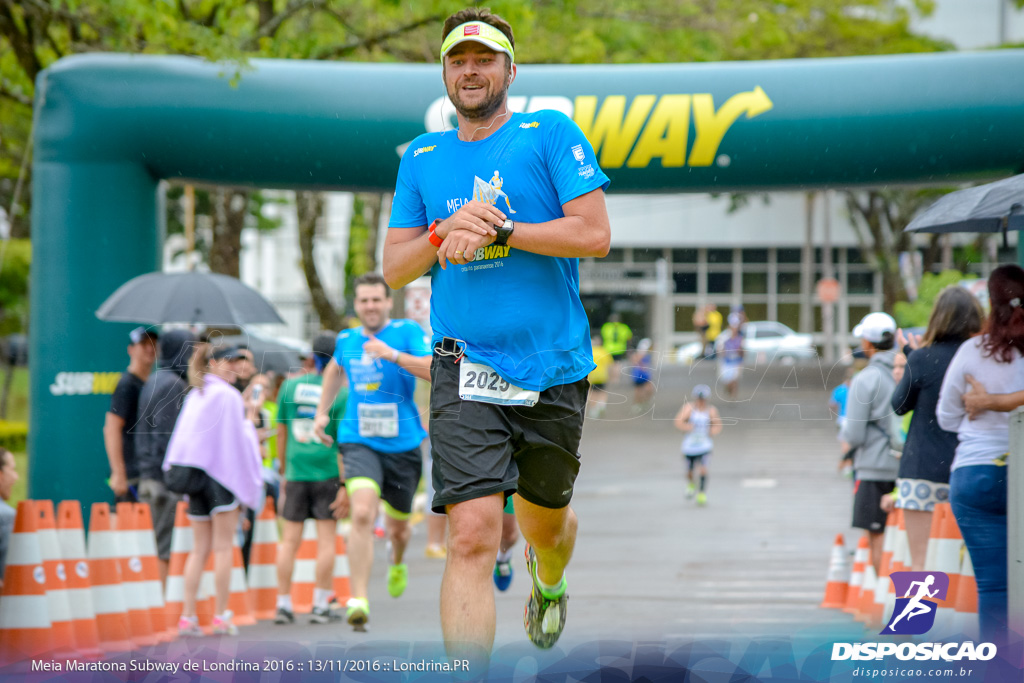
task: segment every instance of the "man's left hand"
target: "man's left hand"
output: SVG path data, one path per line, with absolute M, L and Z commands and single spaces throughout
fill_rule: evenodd
M 496 237 L 492 235 L 483 235 L 467 230 L 457 229 L 450 232 L 443 242 L 437 253 L 438 262 L 444 270 L 448 262 L 458 265 L 466 264 L 474 260 L 476 250 L 493 243 Z

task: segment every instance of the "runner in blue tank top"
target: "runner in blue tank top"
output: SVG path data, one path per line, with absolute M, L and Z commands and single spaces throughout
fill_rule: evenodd
M 579 297 L 578 258 L 606 255 L 611 235 L 603 194 L 608 183 L 585 136 L 574 122 L 559 112 L 510 113 L 507 90 L 516 78 L 512 29 L 503 18 L 472 7 L 452 15 L 445 22 L 441 52 L 444 85 L 457 113 L 458 129 L 419 137 L 407 148 L 401 163 L 384 252 L 384 273 L 392 287 L 401 287 L 432 269 L 431 325 L 434 332 L 430 429 L 434 460 L 434 510 L 448 512 L 450 524 L 449 554 L 441 592 L 442 629 L 451 657 L 491 650 L 496 620 L 491 575 L 499 545 L 504 499 L 512 494 L 520 529 L 527 542 L 527 568 L 534 580 L 524 616 L 528 637 L 540 647 L 552 647 L 565 626 L 566 586 L 564 571 L 574 548 L 577 523 L 569 504 L 579 466 L 578 450 L 592 362 L 588 320 Z

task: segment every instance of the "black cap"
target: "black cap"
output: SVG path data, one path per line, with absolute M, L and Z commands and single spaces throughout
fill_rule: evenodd
M 144 339 L 148 338 L 156 342 L 159 338 L 157 331 L 141 326 L 129 332 L 130 345 L 140 344 Z
M 324 360 L 328 360 L 334 355 L 336 340 L 336 333 L 328 331 L 321 331 L 314 339 L 312 345 L 312 351 L 314 355 L 321 356 Z
M 212 353 L 212 358 L 215 360 L 236 360 L 247 357 L 242 352 L 241 348 L 237 346 L 228 346 L 219 348 Z

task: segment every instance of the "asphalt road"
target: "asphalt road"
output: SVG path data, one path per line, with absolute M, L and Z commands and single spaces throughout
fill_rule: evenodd
M 667 366 L 661 370 L 653 409 L 642 415 L 633 414 L 629 400 L 633 391 L 625 380 L 615 388 L 621 395 L 600 420 L 588 419 L 582 447 L 583 464 L 572 503 L 580 519 L 578 542 L 569 573 L 570 599 L 567 626 L 559 645 L 611 639 L 670 641 L 700 638 L 742 639 L 827 631 L 859 637 L 864 631 L 844 613 L 818 608 L 823 596 L 830 550 L 836 533 L 844 533 L 851 549 L 858 538 L 850 529 L 851 482 L 837 474 L 838 449 L 824 385 L 833 386 L 842 369 L 831 374 L 815 363 L 795 367 L 778 363 L 745 372 L 737 400 L 728 401 L 715 385 L 713 364 L 703 362 L 694 367 Z M 336 641 L 347 646 L 384 641 L 439 642 L 438 595 L 443 562 L 424 558 L 425 528 L 418 525 L 407 556 L 410 568 L 409 588 L 399 600 L 388 596 L 384 583 L 384 542 L 378 542 L 370 593 L 371 617 L 369 632 L 355 635 L 346 624 L 319 626 L 298 622 L 287 627 L 266 623 L 242 629 L 242 639 L 304 643 Z M 709 383 L 716 390 L 714 400 L 728 425 L 716 441 L 710 468 L 707 506 L 700 508 L 684 497 L 684 465 L 672 419 L 694 383 Z M 528 590 L 524 561 L 517 552 L 516 574 L 509 592 L 497 594 L 496 648 L 525 644 L 521 613 Z

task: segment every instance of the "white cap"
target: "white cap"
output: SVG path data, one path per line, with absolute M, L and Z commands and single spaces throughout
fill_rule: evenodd
M 637 346 L 637 350 L 643 352 L 647 351 L 652 347 L 652 343 L 651 339 L 647 338 L 643 338 L 638 342 Z
M 894 337 L 897 329 L 897 325 L 894 319 L 889 314 L 882 312 L 872 312 L 865 316 L 853 331 L 854 336 L 869 341 L 867 342 L 876 343 L 882 342 L 885 333 L 889 333 L 889 335 Z

